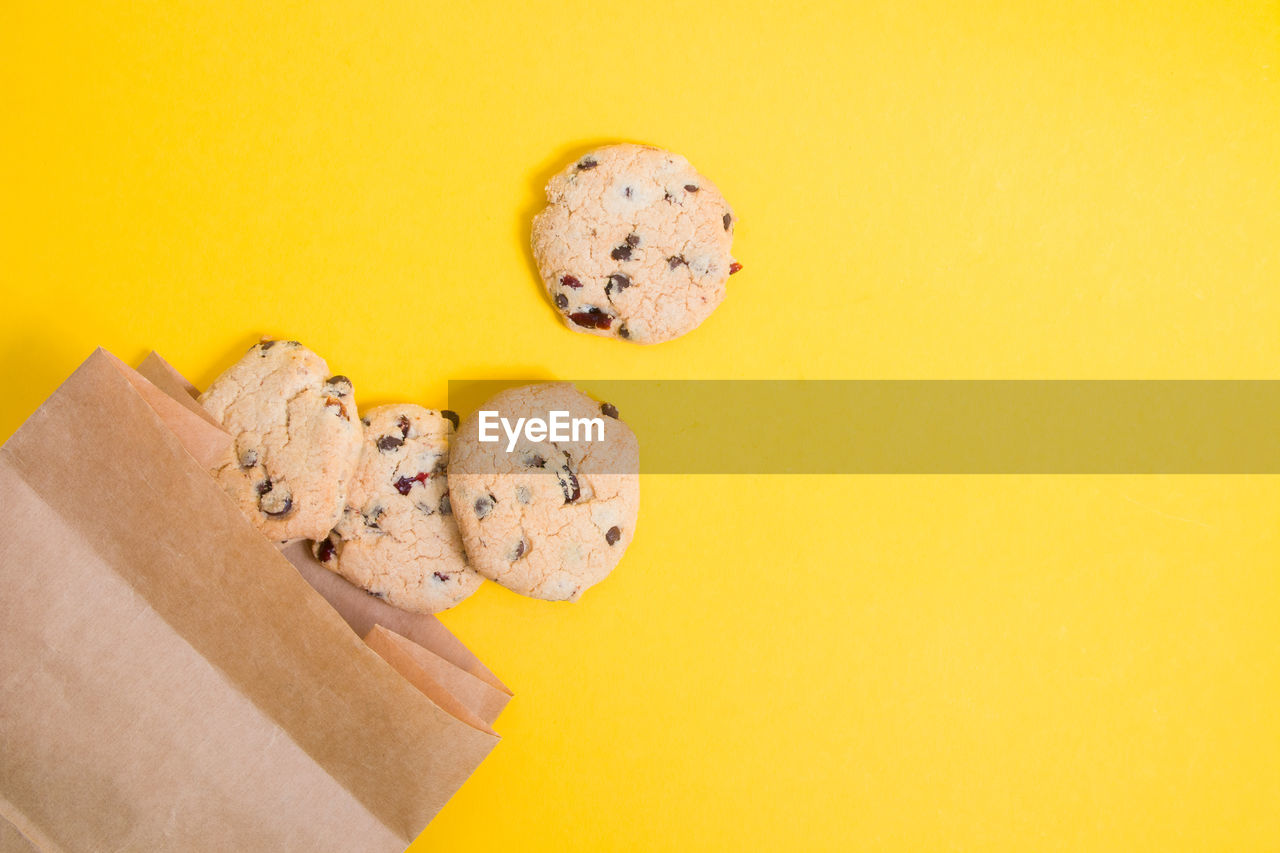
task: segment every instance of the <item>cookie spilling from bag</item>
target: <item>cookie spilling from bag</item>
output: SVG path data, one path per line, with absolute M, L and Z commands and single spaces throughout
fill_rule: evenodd
M 199 400 L 233 437 L 232 450 L 211 472 L 248 518 L 274 540 L 310 539 L 318 563 L 397 608 L 420 613 L 441 612 L 469 597 L 487 577 L 521 594 L 548 600 L 575 600 L 614 569 L 634 536 L 639 504 L 638 443 L 612 404 L 598 403 L 564 382 L 535 385 L 502 391 L 459 427 L 457 414 L 406 404 L 379 406 L 358 417 L 351 380 L 330 374 L 327 362 L 297 342 L 264 339 L 212 383 Z M 528 437 L 512 442 L 491 441 L 481 434 L 480 421 L 484 415 L 531 421 L 556 416 L 597 427 L 584 435 Z
M 270 539 L 323 538 L 343 514 L 348 488 L 359 459 L 363 435 L 356 408 L 352 383 L 344 376 L 330 374 L 326 361 L 297 342 L 263 339 L 211 384 L 199 400 L 233 437 L 234 442 L 226 458 L 212 473 L 243 511 Z
M 579 158 L 550 180 L 546 188 L 547 207 L 533 219 L 532 249 L 543 285 L 566 324 L 576 331 L 650 345 L 684 335 L 702 323 L 724 299 L 728 277 L 742 268 L 730 255 L 736 219 L 733 211 L 714 184 L 695 170 L 683 156 L 651 146 L 623 144 L 604 147 Z
M 575 600 L 616 566 L 634 536 L 639 504 L 638 447 L 636 437 L 611 404 L 599 404 L 565 382 L 517 387 L 500 392 L 460 426 L 448 468 L 453 510 L 471 563 L 477 572 L 519 593 L 548 600 Z M 536 432 L 531 427 L 509 439 L 492 440 L 494 431 L 484 428 L 498 422 L 552 425 Z M 557 415 L 564 434 L 554 433 Z
M 439 412 L 408 404 L 380 406 L 364 414 L 365 440 L 360 463 L 343 515 L 329 535 L 314 544 L 313 553 L 322 564 L 375 595 L 404 610 L 427 613 L 440 612 L 464 600 L 481 586 L 483 578 L 470 568 L 451 508 L 447 477 L 450 442 L 457 416 L 451 412 Z

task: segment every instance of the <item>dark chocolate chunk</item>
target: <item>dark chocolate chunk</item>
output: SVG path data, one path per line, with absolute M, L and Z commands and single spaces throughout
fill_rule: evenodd
M 326 385 L 331 386 L 336 394 L 343 395 L 351 394 L 353 391 L 353 386 L 350 379 L 343 375 L 335 375 L 326 380 Z
M 557 293 L 555 296 L 555 303 L 558 308 L 563 310 L 568 307 L 568 298 L 562 293 Z
M 397 422 L 397 425 L 400 429 L 402 438 L 407 439 L 411 428 L 411 421 L 407 415 L 401 415 Z
M 732 221 L 731 213 L 724 213 L 723 220 L 724 230 L 729 231 Z
M 291 495 L 286 494 L 281 502 L 275 495 L 269 496 L 264 496 L 259 498 L 259 506 L 262 512 L 269 516 L 279 518 L 287 515 L 293 510 L 293 503 Z
M 687 262 L 682 255 L 676 255 L 668 258 L 669 269 L 673 270 L 682 265 L 687 265 Z
M 594 158 L 586 157 L 577 163 L 577 169 L 580 171 L 585 171 L 593 169 L 598 166 L 598 162 Z
M 607 402 L 601 404 L 600 408 L 602 413 L 607 416 L 615 419 L 619 419 L 619 412 L 615 406 Z
M 640 238 L 638 234 L 632 233 L 625 238 L 626 244 L 633 247 L 638 246 L 640 242 Z
M 521 462 L 525 467 L 541 468 L 545 467 L 546 462 L 545 458 L 538 454 L 526 451 L 522 455 Z
M 630 334 L 629 330 L 625 324 L 619 327 L 618 332 L 619 336 L 624 339 L 630 339 Z
M 258 345 L 261 351 L 264 353 L 277 343 L 275 340 L 268 339 L 261 341 Z
M 446 419 L 450 421 L 456 431 L 460 423 L 460 419 L 457 413 L 451 410 L 442 410 L 441 415 Z
M 628 244 L 622 244 L 611 251 L 611 257 L 615 260 L 622 261 L 629 260 L 631 256 L 632 246 Z
M 699 192 L 699 187 L 695 185 L 689 184 L 691 185 L 685 185 L 684 188 L 687 192 L 694 193 Z
M 620 538 L 621 534 L 620 530 L 617 526 L 613 526 L 605 533 L 606 542 L 611 546 L 615 544 Z
M 474 510 L 477 518 L 482 519 L 488 515 L 497 501 L 492 495 L 488 495 L 478 498 L 474 503 Z
M 439 504 L 439 512 L 443 515 L 448 516 L 452 515 L 450 498 L 447 493 L 441 496 Z
M 605 290 L 607 295 L 620 292 L 633 284 L 628 276 L 622 273 L 614 273 L 609 276 L 606 283 Z
M 524 555 L 526 548 L 526 542 L 521 538 L 508 553 L 508 557 L 507 558 L 509 562 L 514 562 Z
M 404 445 L 405 442 L 403 437 L 392 435 L 384 435 L 378 439 L 376 443 L 378 448 L 382 452 L 388 452 L 396 449 Z

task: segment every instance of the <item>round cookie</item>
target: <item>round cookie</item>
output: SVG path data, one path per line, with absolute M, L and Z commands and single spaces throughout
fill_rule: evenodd
M 577 600 L 584 590 L 605 578 L 622 557 L 634 534 L 639 504 L 638 445 L 634 434 L 610 404 L 599 404 L 566 383 L 554 383 L 508 389 L 496 395 L 460 426 L 449 464 L 450 493 L 454 511 L 471 566 L 481 574 L 521 594 L 548 600 Z M 480 441 L 480 414 L 495 411 L 515 429 L 518 418 L 551 419 L 550 411 L 567 412 L 567 419 L 598 419 L 600 427 L 580 430 L 576 440 L 531 440 L 523 429 L 511 452 L 504 427 L 497 427 L 498 442 Z
M 718 189 L 691 167 L 686 158 L 654 147 L 624 144 L 605 147 L 582 157 L 551 180 L 546 187 L 548 205 L 532 222 L 532 249 L 544 286 L 568 326 L 578 331 L 647 344 L 670 340 L 691 331 L 706 319 L 725 297 L 727 277 L 741 268 L 730 256 L 735 216 Z
M 421 613 L 435 613 L 454 606 L 477 590 L 484 580 L 468 567 L 458 528 L 451 512 L 446 471 L 449 454 L 449 441 L 456 415 L 405 404 L 378 407 L 364 415 L 364 447 L 343 515 L 328 537 L 314 543 L 313 552 L 324 566 L 400 609 Z
M 273 540 L 324 537 L 342 515 L 347 488 L 359 459 L 362 437 L 350 380 L 343 376 L 331 376 L 324 360 L 295 341 L 262 341 L 212 383 L 199 400 L 235 439 L 225 459 L 211 472 L 249 519 Z

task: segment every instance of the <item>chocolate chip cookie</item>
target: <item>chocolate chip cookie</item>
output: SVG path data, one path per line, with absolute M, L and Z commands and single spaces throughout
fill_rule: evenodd
M 480 587 L 483 578 L 469 568 L 458 529 L 451 510 L 447 477 L 450 439 L 457 416 L 450 412 L 437 412 L 414 405 L 401 404 L 377 407 L 364 415 L 364 444 L 360 462 L 350 489 L 343 515 L 328 537 L 313 544 L 315 556 L 324 566 L 404 611 L 435 613 L 456 605 Z
M 589 587 L 605 578 L 616 565 L 634 536 L 639 504 L 638 447 L 635 436 L 612 405 L 597 403 L 565 382 L 525 386 L 500 392 L 463 423 L 454 442 L 449 467 L 450 496 L 471 566 L 479 573 L 519 593 L 547 600 L 575 600 Z M 549 432 L 540 439 L 530 428 L 512 440 L 502 434 L 497 441 L 482 441 L 481 414 L 492 411 L 514 424 L 519 418 L 547 420 L 556 411 L 579 423 L 599 425 L 566 437 Z
M 674 339 L 698 327 L 725 298 L 727 278 L 741 268 L 730 255 L 735 221 L 733 211 L 715 186 L 692 168 L 684 157 L 654 147 L 626 144 L 604 147 L 578 159 L 550 181 L 546 188 L 548 206 L 533 219 L 532 249 L 545 288 L 567 325 L 576 331 L 648 344 Z
M 212 383 L 199 400 L 235 439 L 227 457 L 211 472 L 244 513 L 269 537 L 276 540 L 324 537 L 342 515 L 347 490 L 359 458 L 362 438 L 351 381 L 343 376 L 331 376 L 324 360 L 295 341 L 263 340 Z

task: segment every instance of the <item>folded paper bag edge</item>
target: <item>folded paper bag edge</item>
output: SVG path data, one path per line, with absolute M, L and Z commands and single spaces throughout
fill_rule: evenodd
M 439 709 L 369 649 L 339 619 L 327 603 L 294 571 L 263 568 L 287 565 L 184 449 L 114 356 L 101 349 L 90 357 L 4 446 L 18 473 L 38 463 L 46 477 L 26 477 L 56 513 L 74 516 L 87 503 L 105 520 L 121 513 L 122 530 L 106 531 L 125 538 L 141 532 L 178 535 L 175 531 L 148 531 L 146 515 L 136 507 L 110 505 L 108 496 L 93 493 L 93 484 L 77 482 L 76 462 L 62 454 L 42 454 L 43 427 L 54 429 L 54 439 L 75 439 L 82 452 L 102 462 L 107 475 L 131 474 L 138 492 L 165 486 L 183 495 L 189 490 L 209 505 L 199 504 L 200 515 L 210 514 L 229 539 L 234 556 L 215 553 L 214 572 L 179 572 L 178 585 L 204 583 L 203 592 L 217 591 L 208 579 L 241 573 L 248 562 L 259 561 L 262 574 L 244 578 L 256 594 L 232 599 L 225 592 L 212 597 L 213 607 L 183 610 L 183 601 L 208 602 L 198 594 L 172 594 L 173 579 L 150 568 L 112 563 L 116 571 L 127 571 L 126 581 L 143 592 L 151 607 L 170 624 L 183 623 L 182 637 L 196 648 L 286 732 L 401 837 L 410 842 L 497 741 L 467 727 L 456 734 L 471 746 L 451 743 L 447 755 L 434 757 L 420 751 L 423 727 L 410 721 L 452 716 Z M 262 593 L 281 593 L 293 589 L 284 595 L 321 618 L 313 627 L 326 654 L 320 657 L 294 646 L 291 663 L 303 663 L 302 672 L 279 670 L 280 647 L 289 645 L 287 637 L 272 633 L 274 618 Z M 322 714 L 315 689 L 294 693 L 309 701 L 280 704 L 273 699 L 273 683 L 308 682 L 328 698 L 345 695 L 342 690 L 356 684 L 359 702 L 344 705 L 345 715 L 356 715 L 351 724 L 333 722 L 332 715 Z M 265 669 L 243 655 L 219 654 L 209 647 L 225 637 L 227 624 L 241 624 L 264 654 Z M 417 765 L 414 778 L 434 790 L 429 804 L 376 780 L 386 773 L 396 776 Z M 187 461 L 185 471 L 172 470 L 172 459 L 160 466 L 141 449 L 145 441 L 159 442 Z M 369 755 L 387 754 L 386 743 L 401 745 L 393 752 L 422 755 L 423 762 L 398 754 L 400 770 L 369 762 Z M 362 662 L 341 664 L 341 677 L 321 678 L 326 666 L 342 656 L 344 646 Z M 368 751 L 354 758 L 344 758 L 347 740 L 367 740 L 377 731 Z M 116 470 L 114 453 L 134 454 L 144 470 Z M 104 420 L 95 403 L 124 415 L 130 428 Z M 103 388 L 127 389 L 130 393 L 111 397 Z M 374 711 L 370 703 L 384 709 L 390 703 L 397 712 Z M 369 793 L 372 783 L 385 798 Z M 145 550 L 148 540 L 145 536 L 137 544 Z M 132 434 L 129 429 L 147 433 L 153 437 Z M 433 767 L 445 777 L 433 779 Z

